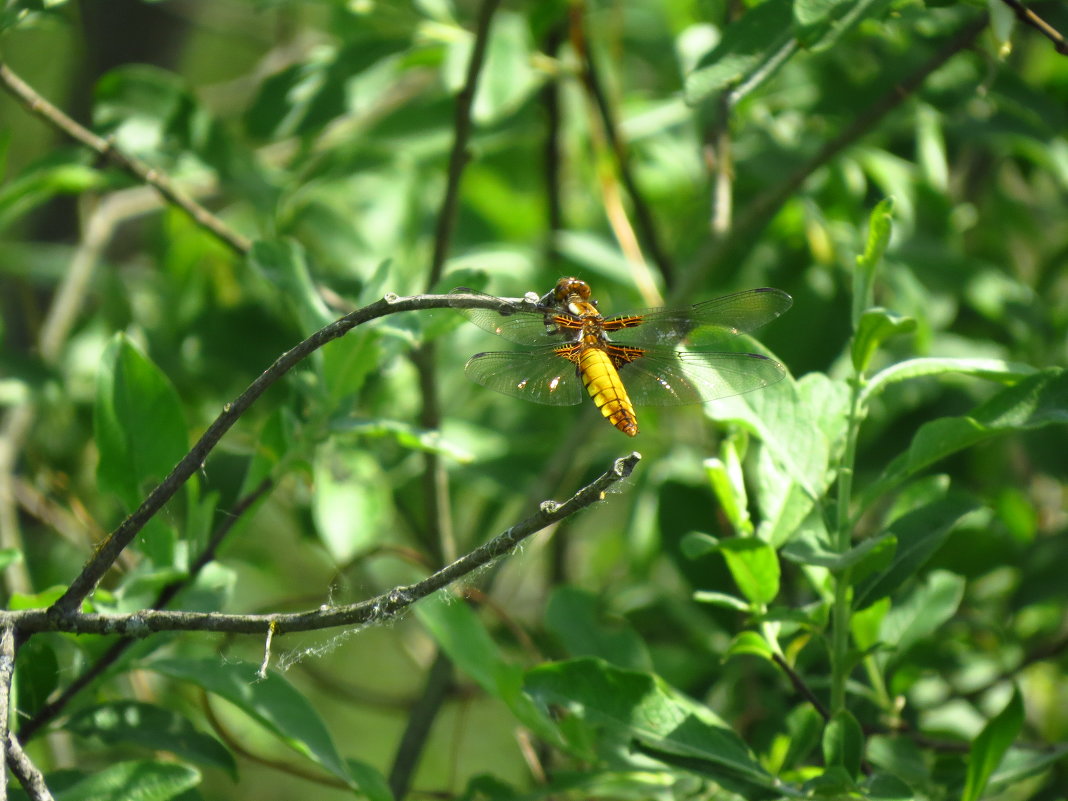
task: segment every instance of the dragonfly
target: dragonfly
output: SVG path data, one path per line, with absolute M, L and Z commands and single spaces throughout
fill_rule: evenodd
M 679 348 L 684 339 L 701 337 L 721 342 L 770 322 L 791 308 L 792 297 L 775 288 L 750 289 L 685 307 L 646 309 L 606 317 L 601 314 L 586 282 L 575 277 L 563 277 L 540 299 L 532 292 L 524 300 L 501 299 L 465 288 L 453 289 L 452 295 L 475 295 L 493 303 L 495 308 L 465 308 L 454 306 L 471 322 L 489 332 L 527 348 L 518 351 L 477 353 L 466 362 L 465 374 L 476 383 L 504 394 L 537 403 L 558 406 L 577 405 L 588 395 L 604 417 L 625 435 L 636 436 L 639 430 L 635 406 L 671 406 L 702 403 L 759 389 L 781 380 L 787 372 L 781 363 L 758 353 Z

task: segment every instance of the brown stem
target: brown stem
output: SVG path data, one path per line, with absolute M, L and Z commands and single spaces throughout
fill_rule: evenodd
M 649 206 L 639 188 L 612 108 L 609 102 L 586 38 L 581 5 L 572 4 L 571 42 L 581 59 L 582 79 L 597 110 L 622 183 L 631 200 L 635 218 L 643 240 L 653 261 L 657 266 L 667 287 L 672 288 L 676 278 L 676 272 L 672 261 L 663 247 Z
M 467 148 L 472 128 L 471 111 L 484 59 L 489 36 L 489 26 L 500 0 L 483 0 L 477 20 L 475 38 L 463 88 L 458 96 L 454 116 L 454 138 L 449 160 L 446 191 L 437 220 L 431 269 L 427 283 L 427 291 L 432 291 L 442 276 L 458 209 L 459 190 L 462 174 L 469 157 Z
M 1056 51 L 1063 55 L 1068 55 L 1068 42 L 1062 34 L 1055 28 L 1040 17 L 1032 10 L 1018 0 L 1001 0 L 1007 5 L 1012 8 L 1018 20 L 1022 23 L 1037 30 L 1052 42 Z

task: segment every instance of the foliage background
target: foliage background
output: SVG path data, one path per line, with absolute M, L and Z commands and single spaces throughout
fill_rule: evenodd
M 795 376 L 828 376 L 807 408 L 781 414 L 779 432 L 826 422 L 831 454 L 842 452 L 856 258 L 865 249 L 872 207 L 893 196 L 893 236 L 874 285 L 876 303 L 915 320 L 914 331 L 882 344 L 870 371 L 913 357 L 986 358 L 1043 369 L 1064 364 L 1068 315 L 1068 59 L 1001 5 L 894 2 L 505 3 L 494 15 L 444 277 L 431 281 L 458 96 L 470 56 L 478 6 L 469 3 L 121 2 L 7 3 L 2 60 L 69 114 L 168 175 L 256 245 L 242 254 L 5 96 L 0 98 L 5 173 L 0 192 L 0 293 L 5 451 L 4 546 L 23 553 L 5 572 L 9 608 L 48 605 L 92 550 L 234 397 L 282 352 L 341 313 L 382 296 L 467 285 L 510 296 L 546 289 L 564 273 L 588 278 L 606 310 L 689 302 L 751 286 L 778 286 L 795 296 L 794 308 L 759 337 Z M 482 542 L 551 497 L 564 499 L 631 446 L 587 408 L 543 408 L 512 401 L 465 382 L 463 360 L 496 345 L 450 310 L 392 317 L 331 344 L 274 387 L 241 421 L 106 583 L 100 607 L 131 612 L 183 571 L 209 533 L 266 473 L 273 486 L 234 527 L 216 562 L 178 606 L 241 612 L 298 609 L 367 598 Z M 775 663 L 752 653 L 723 658 L 740 631 L 764 631 L 738 610 L 694 603 L 695 589 L 737 594 L 730 560 L 686 551 L 687 534 L 747 535 L 724 505 L 740 484 L 717 496 L 707 458 L 745 458 L 754 523 L 778 474 L 736 405 L 641 410 L 643 463 L 625 488 L 466 584 L 501 661 L 530 667 L 547 659 L 597 654 L 622 667 L 654 670 L 673 686 L 717 711 L 769 768 L 797 781 L 813 778 L 819 755 L 786 754 L 804 707 Z M 877 534 L 893 516 L 953 493 L 973 509 L 894 597 L 904 607 L 947 573 L 964 581 L 944 621 L 882 667 L 888 697 L 905 699 L 902 715 L 853 686 L 849 704 L 870 735 L 895 721 L 964 749 L 1018 686 L 1026 703 L 1021 743 L 1044 747 L 1067 741 L 1064 405 L 1039 429 L 983 439 L 862 508 L 856 536 Z M 178 762 L 200 764 L 202 798 L 233 796 L 232 752 L 240 795 L 278 799 L 307 791 L 306 779 L 248 756 L 294 764 L 314 735 L 277 730 L 220 690 L 205 714 L 188 659 L 261 661 L 263 640 L 186 634 L 149 639 L 65 712 L 128 697 L 159 705 L 227 743 L 187 748 Z M 388 627 L 285 638 L 297 657 L 284 675 L 324 720 L 340 752 L 388 775 L 443 636 L 432 620 L 410 614 Z M 557 761 L 517 744 L 515 709 L 461 669 L 430 729 L 412 786 L 458 794 L 479 773 L 529 789 L 533 756 L 599 777 L 585 792 L 652 793 L 623 771 L 609 736 L 594 760 Z M 927 421 L 968 413 L 1023 375 L 1007 368 L 998 382 L 943 374 L 898 382 L 874 399 L 857 442 L 855 488 L 871 487 Z M 783 560 L 777 602 L 808 621 L 783 633 L 789 661 L 819 697 L 829 692 L 825 585 L 805 563 Z M 105 647 L 96 637 L 37 636 L 20 651 L 16 707 L 29 719 Z M 69 739 L 36 738 L 30 752 L 41 767 L 86 770 L 165 748 L 144 735 L 174 718 L 109 742 L 105 723 L 59 718 Z M 959 750 L 919 740 L 923 765 L 911 791 L 933 798 L 965 781 Z M 1054 798 L 1066 782 L 1063 763 L 1051 758 L 1005 798 Z M 81 266 L 85 282 L 51 346 L 41 338 L 59 286 Z M 128 407 L 102 396 L 116 363 L 149 376 Z M 108 463 L 107 431 L 131 431 L 139 464 Z M 581 31 L 613 122 L 607 128 L 582 72 Z M 440 409 L 429 408 L 419 360 L 430 359 Z M 1068 29 L 1064 6 L 1036 6 L 1057 30 Z M 447 474 L 449 505 L 433 501 L 434 472 Z M 831 462 L 809 479 L 828 493 Z M 613 133 L 625 144 L 625 172 L 611 151 Z M 19 408 L 33 415 L 24 433 L 11 425 Z

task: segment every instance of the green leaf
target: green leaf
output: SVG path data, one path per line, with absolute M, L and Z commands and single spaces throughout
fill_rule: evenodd
M 174 712 L 149 704 L 133 701 L 115 701 L 79 710 L 68 722 L 67 729 L 80 737 L 93 737 L 108 745 L 128 745 L 158 751 L 168 751 L 183 759 L 223 768 L 235 779 L 237 767 L 233 756 L 217 739 L 196 730 L 188 719 Z
M 179 796 L 200 783 L 200 773 L 193 767 L 175 763 L 145 760 L 120 762 L 97 771 L 56 794 L 57 801 L 165 801 Z
M 652 661 L 644 642 L 624 617 L 609 621 L 599 611 L 598 596 L 576 587 L 561 586 L 554 590 L 549 600 L 545 614 L 546 628 L 560 640 L 569 655 L 576 656 L 594 656 L 621 667 L 642 670 L 652 670 Z
M 782 760 L 782 768 L 788 770 L 792 769 L 803 763 L 821 742 L 821 737 L 824 727 L 824 720 L 815 707 L 806 703 L 794 707 L 787 716 L 784 736 L 789 744 Z
M 758 656 L 771 661 L 774 654 L 774 650 L 765 638 L 755 631 L 741 631 L 734 637 L 724 656 L 728 657 L 745 654 Z
M 881 625 L 891 606 L 889 597 L 885 597 L 861 610 L 854 612 L 850 618 L 850 630 L 857 648 L 862 652 L 866 652 L 877 646 L 881 641 Z
M 869 777 L 863 786 L 864 796 L 872 801 L 915 801 L 916 794 L 909 785 L 896 776 L 884 773 L 876 773 Z
M 697 67 L 685 78 L 684 89 L 686 103 L 695 105 L 714 93 L 733 85 L 737 85 L 755 76 L 761 77 L 753 83 L 752 89 L 771 75 L 784 60 L 783 52 L 793 42 L 792 7 L 790 0 L 769 0 L 755 7 L 749 8 L 741 17 L 726 28 L 719 43 L 698 62 Z
M 696 591 L 693 595 L 694 600 L 700 603 L 705 603 L 722 608 L 745 613 L 751 611 L 749 604 L 742 600 L 734 596 L 715 591 Z
M 864 735 L 859 723 L 848 710 L 843 709 L 836 713 L 827 724 L 823 737 L 823 751 L 825 765 L 836 766 L 843 768 L 854 782 L 858 779 L 864 748 Z
M 135 509 L 147 492 L 165 477 L 188 450 L 187 428 L 178 394 L 166 376 L 122 333 L 115 335 L 105 350 L 97 380 L 94 420 L 95 439 L 99 455 L 97 478 L 103 488 L 118 495 L 128 511 Z
M 349 85 L 358 75 L 406 45 L 402 40 L 367 36 L 338 48 L 321 44 L 317 47 L 308 49 L 305 61 L 287 67 L 267 77 L 262 83 L 244 118 L 246 128 L 253 137 L 277 140 L 292 136 L 306 136 L 316 133 L 347 111 L 349 102 Z
M 760 391 L 721 399 L 708 405 L 707 413 L 711 419 L 739 424 L 757 437 L 786 478 L 796 483 L 810 499 L 819 499 L 832 479 L 831 460 L 844 437 L 848 404 L 848 388 L 845 382 L 834 381 L 822 374 L 809 373 L 796 382 L 788 378 Z M 740 344 L 748 348 L 752 343 L 747 341 Z M 789 487 L 788 482 L 783 480 L 782 487 Z
M 465 672 L 489 694 L 502 700 L 522 723 L 550 742 L 559 745 L 563 744 L 559 733 L 549 717 L 536 707 L 522 689 L 523 675 L 522 668 L 505 660 L 498 647 L 481 621 L 468 604 L 455 598 L 448 590 L 442 590 L 414 606 L 415 614 L 460 671 Z
M 491 28 L 483 68 L 480 74 L 472 110 L 473 117 L 479 124 L 492 124 L 515 112 L 530 96 L 540 83 L 539 76 L 533 69 L 534 47 L 526 19 L 521 14 L 508 10 L 501 10 L 495 14 Z M 459 90 L 465 80 L 474 38 L 466 37 L 450 49 L 446 63 L 447 79 L 453 89 Z
M 1028 748 L 1010 748 L 1002 759 L 987 783 L 987 792 L 991 795 L 1003 792 L 1017 786 L 1021 782 L 1046 770 L 1051 766 L 1068 756 L 1068 745 L 1063 743 L 1037 752 Z
M 712 710 L 678 693 L 656 675 L 619 669 L 598 660 L 587 658 L 540 665 L 527 673 L 525 688 L 541 707 L 561 706 L 591 725 L 606 727 L 617 736 L 631 740 L 647 755 L 714 779 L 717 783 L 748 798 L 762 798 L 774 791 L 777 782 L 758 763 L 739 736 L 719 719 Z
M 978 801 L 982 796 L 991 776 L 1000 763 L 1021 729 L 1024 721 L 1024 707 L 1018 688 L 1014 688 L 1013 694 L 1006 706 L 999 714 L 989 721 L 973 742 L 969 755 L 967 775 L 961 801 Z
M 303 247 L 293 239 L 254 242 L 248 257 L 250 267 L 261 273 L 278 289 L 279 297 L 284 298 L 290 304 L 305 334 L 309 335 L 333 321 L 339 315 L 333 314 L 323 301 L 312 280 Z
M 926 357 L 906 360 L 887 367 L 871 377 L 863 389 L 860 403 L 865 404 L 888 386 L 894 383 L 918 377 L 953 374 L 962 374 L 1007 383 L 1014 383 L 1037 372 L 1036 368 L 1023 364 L 996 359 L 933 357 Z
M 779 594 L 780 568 L 777 555 L 774 549 L 766 543 L 752 538 L 734 538 L 721 541 L 720 548 L 737 586 L 749 601 L 754 604 L 769 604 Z
M 866 371 L 875 353 L 882 344 L 890 338 L 915 331 L 916 327 L 915 319 L 898 315 L 885 309 L 877 308 L 866 309 L 861 315 L 852 344 L 851 352 L 854 369 L 859 373 Z
M 18 562 L 22 561 L 23 557 L 21 549 L 12 547 L 13 548 L 4 548 L 0 549 L 0 572 L 9 566 Z
M 351 775 L 362 793 L 367 797 L 368 801 L 394 801 L 394 797 L 385 778 L 377 768 L 354 759 L 347 759 L 346 764 Z
M 262 679 L 258 677 L 258 666 L 247 662 L 212 659 L 176 659 L 158 660 L 148 663 L 144 667 L 175 679 L 189 682 L 232 703 L 292 748 L 317 763 L 347 784 L 353 782 L 321 718 L 305 697 L 280 675 L 270 672 Z
M 796 563 L 820 566 L 837 573 L 855 567 L 863 562 L 867 563 L 866 572 L 883 567 L 889 562 L 896 549 L 896 539 L 891 535 L 885 533 L 862 541 L 844 553 L 838 553 L 832 550 L 826 540 L 807 530 L 802 530 L 790 543 L 781 550 L 782 556 Z M 863 576 L 854 576 L 854 581 L 859 581 Z
M 55 635 L 38 635 L 28 639 L 18 647 L 15 660 L 16 678 L 15 687 L 19 713 L 31 717 L 42 707 L 59 684 L 60 670 L 56 650 Z M 9 609 L 15 609 L 14 605 L 9 605 Z
M 975 409 L 970 416 L 942 418 L 921 426 L 906 452 L 892 462 L 879 480 L 865 491 L 861 506 L 865 508 L 881 495 L 903 481 L 949 455 L 1003 433 L 1033 430 L 1049 425 L 1068 422 L 1068 372 L 1060 368 L 1051 368 L 1034 374 L 995 395 Z
M 892 231 L 893 198 L 888 197 L 878 203 L 869 216 L 869 231 L 864 252 L 857 257 L 857 266 L 854 274 L 852 316 L 853 331 L 859 331 L 862 315 L 872 304 L 873 290 L 876 273 L 888 245 Z M 856 363 L 856 353 L 854 353 L 854 363 Z
M 54 197 L 65 195 L 77 195 L 106 186 L 108 176 L 90 166 L 75 162 L 85 157 L 81 153 L 63 150 L 41 163 L 25 170 L 22 174 L 0 186 L 0 231 L 8 227 Z
M 680 551 L 688 559 L 694 560 L 719 550 L 719 540 L 708 534 L 696 531 L 685 534 L 679 542 Z
M 969 497 L 961 495 L 951 495 L 944 498 L 922 506 L 902 516 L 889 524 L 885 533 L 893 535 L 897 541 L 897 547 L 892 560 L 886 569 L 859 583 L 855 591 L 855 608 L 860 609 L 888 595 L 916 573 L 919 569 L 940 547 L 961 518 L 978 508 L 978 504 Z
M 867 743 L 867 758 L 874 765 L 890 773 L 913 786 L 926 786 L 931 780 L 931 773 L 923 749 L 907 737 L 893 737 L 882 735 L 874 735 Z
M 850 31 L 865 18 L 881 16 L 893 0 L 796 0 L 794 12 L 798 28 L 798 37 L 802 45 L 810 52 L 819 52 L 827 49 Z
M 375 329 L 358 328 L 339 338 L 328 343 L 321 348 L 323 381 L 327 390 L 330 404 L 334 406 L 346 398 L 354 398 L 363 386 L 368 376 L 381 367 L 382 350 L 379 344 L 379 332 Z
M 743 456 L 739 451 L 738 437 L 731 436 L 724 439 L 720 448 L 721 458 L 709 458 L 704 464 L 712 489 L 734 531 L 742 535 L 750 535 L 753 531 L 753 525 L 749 515 L 747 494 L 744 481 L 741 463 Z M 744 450 L 745 437 L 743 433 L 741 446 Z
M 899 656 L 919 641 L 935 632 L 955 614 L 964 595 L 965 581 L 961 576 L 945 571 L 933 571 L 924 582 L 915 588 L 905 599 L 898 601 L 882 621 L 881 640 L 896 650 Z
M 381 543 L 389 535 L 389 520 L 393 508 L 391 495 L 379 463 L 371 454 L 328 444 L 318 450 L 315 461 L 314 476 L 315 487 L 312 510 L 318 534 L 337 563 L 346 563 L 356 555 Z

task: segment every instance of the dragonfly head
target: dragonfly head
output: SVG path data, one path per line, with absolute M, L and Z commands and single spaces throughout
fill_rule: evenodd
M 588 301 L 590 296 L 590 289 L 587 283 L 574 277 L 563 277 L 558 281 L 554 290 L 554 294 L 556 301 L 560 304 L 565 304 L 575 299 L 575 295 L 579 301 Z

